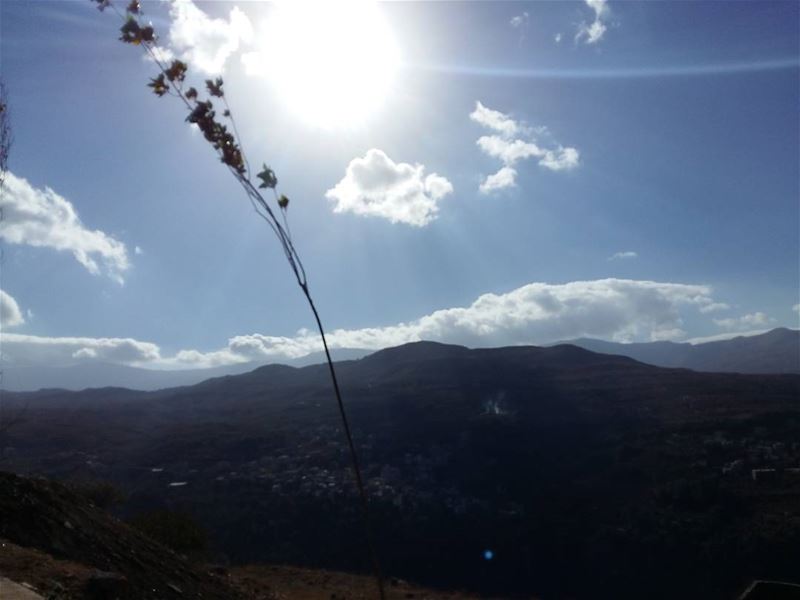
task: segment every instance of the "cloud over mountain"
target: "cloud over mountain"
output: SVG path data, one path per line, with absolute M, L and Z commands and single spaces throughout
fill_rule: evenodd
M 559 284 L 531 283 L 505 293 L 486 293 L 467 306 L 440 309 L 414 320 L 386 326 L 329 330 L 328 341 L 332 348 L 378 349 L 421 340 L 441 341 L 475 347 L 550 343 L 559 340 L 586 337 L 604 338 L 617 341 L 677 339 L 686 336 L 681 328 L 685 310 L 699 310 L 715 302 L 709 286 L 622 279 L 605 279 Z M 224 347 L 213 351 L 183 350 L 172 356 L 163 356 L 157 345 L 132 339 L 108 338 L 52 338 L 7 334 L 4 338 L 4 349 L 12 364 L 36 362 L 52 365 L 69 364 L 87 360 L 98 360 L 161 368 L 201 368 L 252 361 L 282 360 L 296 358 L 322 349 L 317 333 L 302 329 L 292 336 L 274 336 L 257 333 L 232 337 Z
M 503 294 L 488 293 L 481 296 L 468 306 L 441 309 L 412 321 L 387 326 L 356 329 L 337 329 L 329 332 L 328 340 L 331 347 L 377 349 L 420 340 L 430 340 L 473 346 L 490 346 L 546 343 L 580 337 L 597 337 L 619 341 L 675 339 L 682 336 L 682 310 L 699 309 L 714 302 L 709 286 L 620 279 L 591 280 L 561 284 L 531 283 Z M 292 337 L 254 335 L 233 337 L 223 351 L 249 358 L 271 359 L 279 356 L 293 358 L 322 349 L 315 332 L 302 330 Z
M 768 325 L 775 321 L 762 312 L 755 312 L 738 317 L 717 319 L 713 320 L 716 325 L 725 329 L 751 329 L 755 327 Z
M 161 359 L 159 347 L 154 343 L 144 342 L 129 338 L 49 337 L 4 333 L 3 338 L 4 352 L 9 363 L 15 365 L 31 365 L 64 366 L 88 359 L 123 364 L 144 365 L 148 364 L 155 365 Z

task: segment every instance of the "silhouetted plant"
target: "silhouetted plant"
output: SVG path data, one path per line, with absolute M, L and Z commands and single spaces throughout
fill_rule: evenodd
M 240 144 L 236 124 L 226 98 L 223 79 L 219 77 L 205 80 L 205 100 L 197 89 L 186 84 L 186 79 L 190 66 L 180 60 L 162 60 L 164 53 L 158 52 L 158 39 L 151 24 L 143 22 L 140 0 L 130 0 L 123 14 L 111 0 L 91 0 L 101 12 L 110 7 L 123 21 L 120 31 L 120 42 L 142 47 L 160 71 L 147 85 L 157 97 L 174 96 L 184 104 L 188 112 L 186 121 L 196 126 L 243 189 L 258 216 L 264 220 L 277 238 L 299 286 L 314 316 L 323 346 L 344 432 L 348 443 L 355 480 L 362 506 L 369 548 L 381 599 L 385 597 L 383 582 L 370 527 L 368 503 L 357 455 L 322 322 L 310 293 L 306 271 L 294 245 L 288 225 L 287 216 L 290 201 L 287 196 L 278 192 L 278 179 L 274 171 L 264 163 L 255 177 L 260 181 L 256 187 L 252 180 L 253 174 Z M 271 206 L 260 190 L 271 190 L 275 206 Z M 221 121 L 216 111 L 219 107 L 223 108 Z
M 9 112 L 6 89 L 4 83 L 0 81 L 0 190 L 1 192 L 8 166 L 8 158 L 13 139 L 12 130 L 10 124 Z
M 13 140 L 13 134 L 10 122 L 10 114 L 5 84 L 0 80 L 0 196 L 4 193 L 5 180 L 8 170 L 8 159 Z M 0 367 L 0 461 L 4 458 L 8 437 L 9 430 L 24 422 L 27 409 L 27 404 L 15 410 L 8 410 L 3 402 L 2 393 L 4 372 Z M 3 206 L 0 201 L 0 222 L 4 220 Z M 4 250 L 0 248 L 0 268 L 4 260 Z M 0 361 L 3 356 L 2 347 L 0 343 Z M 2 335 L 0 335 L 0 342 L 2 341 Z

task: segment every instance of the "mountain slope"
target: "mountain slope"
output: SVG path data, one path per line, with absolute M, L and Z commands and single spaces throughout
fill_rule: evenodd
M 221 579 L 204 569 L 191 565 L 171 551 L 156 543 L 137 531 L 112 518 L 63 486 L 43 479 L 27 479 L 0 471 L 0 537 L 22 547 L 31 548 L 60 560 L 66 560 L 78 565 L 72 572 L 84 570 L 87 586 L 111 585 L 124 592 L 126 598 L 157 599 L 183 598 L 232 599 L 245 598 Z M 99 569 L 108 575 L 104 585 L 94 580 L 87 574 Z M 92 593 L 87 587 L 86 594 Z
M 763 334 L 752 336 L 742 336 L 727 340 L 709 342 L 698 344 L 668 342 L 634 343 L 619 343 L 583 338 L 567 342 L 594 352 L 627 356 L 644 363 L 671 368 L 684 368 L 707 372 L 732 372 L 756 374 L 781 373 L 800 373 L 800 331 L 783 328 L 777 328 Z
M 112 387 L 122 387 L 136 390 L 149 391 L 196 384 L 210 378 L 242 374 L 262 366 L 265 362 L 251 362 L 201 369 L 165 370 L 149 369 L 102 362 L 92 362 L 70 366 L 55 367 L 3 364 L 3 389 L 9 391 L 34 391 L 39 389 L 56 388 L 76 391 L 89 388 Z M 300 358 L 280 362 L 299 367 L 325 362 L 324 352 L 316 352 Z M 355 359 L 366 355 L 368 351 L 356 349 L 337 349 L 332 352 L 335 360 Z
M 0 598 L 49 598 L 61 600 L 135 600 L 180 598 L 242 600 L 326 600 L 337 597 L 355 600 L 371 600 L 376 596 L 374 579 L 369 576 L 271 565 L 251 565 L 230 570 L 217 566 L 212 568 L 190 563 L 131 528 L 110 517 L 62 485 L 42 478 L 28 479 L 0 471 Z M 467 600 L 473 596 L 452 592 L 436 592 L 420 588 L 394 578 L 387 578 L 388 599 Z M 13 583 L 24 582 L 24 587 Z
M 800 459 L 800 376 L 709 373 L 649 366 L 627 357 L 595 353 L 570 345 L 472 350 L 421 341 L 337 365 L 377 529 L 377 543 L 388 572 L 428 584 L 511 597 L 515 594 L 586 598 L 729 598 L 752 577 L 792 579 L 800 546 L 800 520 L 795 513 L 800 489 L 791 479 Z M 216 551 L 235 563 L 279 562 L 368 573 L 369 568 L 347 454 L 325 364 L 299 368 L 272 364 L 245 374 L 212 379 L 193 386 L 147 393 L 111 388 L 71 392 L 4 393 L 4 406 L 11 411 L 27 405 L 26 421 L 8 431 L 5 444 L 8 468 L 63 478 L 112 481 L 130 494 L 125 515 L 165 507 L 187 510 L 208 529 Z M 750 470 L 766 468 L 788 473 L 786 481 L 755 483 Z
M 644 363 L 671 368 L 685 368 L 709 372 L 734 372 L 760 374 L 777 373 L 800 373 L 800 331 L 778 328 L 764 334 L 693 345 L 686 343 L 662 342 L 624 344 L 584 338 L 559 343 L 574 345 L 594 352 L 627 356 Z M 208 379 L 243 374 L 259 368 L 262 363 L 251 362 L 205 369 L 181 370 L 157 370 L 102 363 L 94 363 L 63 367 L 4 365 L 3 389 L 10 391 L 31 391 L 47 388 L 74 390 L 103 387 L 119 387 L 147 391 L 194 385 Z M 398 347 L 414 349 L 415 357 L 440 358 L 447 352 L 459 352 L 459 346 L 427 342 Z M 280 363 L 299 368 L 324 362 L 324 354 L 317 352 L 298 359 L 280 361 Z M 369 351 L 357 349 L 335 349 L 332 354 L 337 361 L 358 359 L 368 355 Z M 379 360 L 401 360 L 407 351 L 390 348 L 375 353 Z

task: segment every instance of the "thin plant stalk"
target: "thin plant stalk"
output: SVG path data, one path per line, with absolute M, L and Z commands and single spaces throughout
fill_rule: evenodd
M 223 90 L 221 78 L 205 81 L 209 96 L 221 99 L 224 107 L 224 117 L 230 120 L 233 133 L 227 131 L 227 127 L 216 120 L 211 100 L 200 101 L 196 88 L 185 88 L 184 83 L 188 65 L 178 60 L 173 60 L 169 66 L 157 51 L 157 41 L 152 26 L 141 23 L 141 8 L 138 0 L 131 0 L 124 14 L 109 0 L 92 0 L 101 11 L 110 6 L 124 22 L 121 41 L 141 46 L 161 72 L 149 85 L 157 96 L 170 95 L 177 97 L 191 113 L 187 120 L 198 126 L 246 193 L 257 215 L 265 221 L 278 240 L 291 269 L 315 320 L 323 347 L 343 429 L 347 440 L 353 473 L 361 504 L 368 548 L 380 599 L 385 600 L 384 584 L 371 524 L 368 500 L 357 453 L 323 324 L 310 292 L 306 271 L 292 240 L 287 218 L 288 198 L 277 193 L 277 179 L 273 171 L 266 166 L 257 176 L 263 181 L 257 188 L 251 180 L 251 171 L 246 157 L 240 146 L 238 130 Z M 271 207 L 259 189 L 271 189 L 277 208 Z M 277 217 L 276 210 L 281 211 L 281 219 Z

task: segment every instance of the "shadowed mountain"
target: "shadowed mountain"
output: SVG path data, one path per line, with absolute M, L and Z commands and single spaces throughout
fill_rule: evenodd
M 598 353 L 626 356 L 647 364 L 672 368 L 686 368 L 705 372 L 776 373 L 800 373 L 800 331 L 778 328 L 761 335 L 697 344 L 662 342 L 624 344 L 584 338 L 562 343 L 577 346 Z M 4 365 L 3 389 L 10 391 L 31 391 L 48 388 L 75 390 L 104 387 L 118 387 L 146 391 L 193 385 L 212 378 L 244 374 L 260 367 L 263 363 L 250 362 L 204 369 L 178 370 L 156 370 L 106 363 L 89 363 L 65 367 L 22 366 Z M 376 360 L 403 361 L 407 359 L 440 358 L 449 352 L 467 351 L 463 347 L 434 343 L 421 342 L 375 352 Z M 280 364 L 298 367 L 324 363 L 324 353 L 318 352 L 296 359 L 280 361 Z M 331 352 L 337 361 L 358 359 L 368 355 L 370 351 L 358 349 L 336 349 Z
M 698 371 L 715 372 L 733 372 L 757 374 L 778 373 L 800 373 L 800 331 L 783 328 L 777 328 L 759 335 L 737 337 L 727 340 L 707 342 L 698 344 L 676 343 L 667 341 L 646 343 L 619 343 L 583 338 L 567 342 L 594 352 L 627 356 L 644 363 L 671 368 L 686 368 Z
M 388 573 L 449 589 L 462 587 L 501 597 L 652 598 L 729 598 L 754 578 L 792 580 L 800 547 L 800 522 L 795 513 L 800 494 L 800 376 L 709 373 L 647 365 L 624 356 L 596 353 L 571 345 L 477 349 L 420 341 L 336 364 L 370 498 L 380 552 Z M 8 430 L 3 441 L 6 468 L 70 479 L 109 480 L 130 495 L 122 516 L 165 507 L 187 512 L 208 529 L 215 552 L 235 563 L 271 562 L 369 572 L 354 486 L 326 364 L 303 367 L 270 364 L 244 374 L 214 378 L 192 386 L 148 392 L 108 388 L 71 392 L 60 390 L 3 394 L 5 411 L 25 410 L 25 421 Z
M 53 367 L 26 365 L 3 365 L 3 389 L 10 391 L 34 391 L 39 389 L 54 388 L 70 390 L 80 390 L 88 388 L 113 387 L 122 387 L 136 390 L 149 391 L 195 384 L 210 378 L 246 373 L 266 363 L 263 362 L 251 362 L 201 369 L 164 370 L 140 368 L 110 363 L 96 362 L 90 362 L 76 365 L 60 367 Z M 325 362 L 324 352 L 316 352 L 300 358 L 280 361 L 283 363 L 298 367 Z M 364 356 L 369 351 L 356 349 L 337 349 L 332 351 L 335 360 L 355 359 Z

